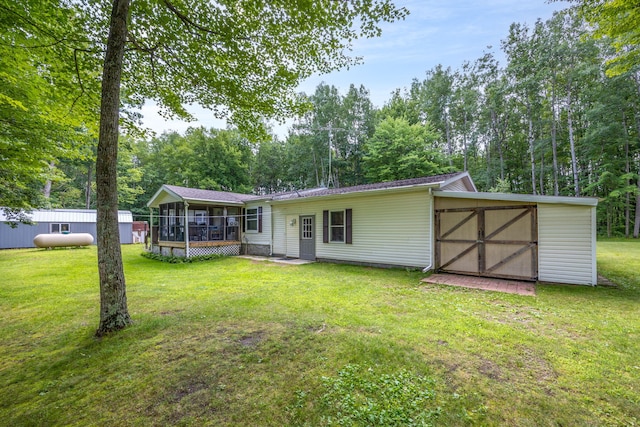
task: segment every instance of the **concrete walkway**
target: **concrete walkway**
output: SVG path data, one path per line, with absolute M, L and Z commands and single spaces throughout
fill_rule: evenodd
M 471 276 L 456 275 L 452 274 L 437 273 L 421 280 L 425 283 L 437 284 L 477 289 L 532 296 L 535 296 L 535 283 L 512 280 L 497 279 Z
M 277 263 L 282 264 L 296 265 L 300 265 L 307 264 L 315 262 L 315 261 L 293 258 L 273 257 L 261 256 L 245 255 L 241 255 L 238 257 L 255 261 L 265 261 Z

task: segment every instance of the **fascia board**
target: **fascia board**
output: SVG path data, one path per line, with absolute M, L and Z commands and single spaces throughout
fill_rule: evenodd
M 523 202 L 536 203 L 561 204 L 584 206 L 597 206 L 598 198 L 584 197 L 551 196 L 505 193 L 462 192 L 435 190 L 433 194 L 437 197 L 459 198 L 470 199 Z

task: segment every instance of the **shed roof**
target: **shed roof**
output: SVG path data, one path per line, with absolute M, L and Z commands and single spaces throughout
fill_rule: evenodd
M 598 199 L 590 197 L 578 197 L 556 196 L 538 195 L 522 194 L 506 193 L 472 192 L 468 193 L 464 192 L 448 191 L 437 190 L 433 192 L 436 197 L 463 198 L 468 199 L 491 200 L 520 202 L 558 204 L 589 206 L 597 206 Z
M 97 223 L 97 215 L 96 210 L 82 209 L 51 209 L 47 210 L 34 210 L 26 214 L 31 220 L 37 223 Z M 132 213 L 129 211 L 122 210 L 118 212 L 118 223 L 132 223 L 133 221 Z M 6 221 L 7 219 L 3 211 L 0 209 L 0 221 Z

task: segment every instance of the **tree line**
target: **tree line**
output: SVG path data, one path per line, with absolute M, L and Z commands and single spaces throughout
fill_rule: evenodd
M 637 66 L 611 76 L 604 71 L 615 50 L 610 39 L 589 37 L 591 29 L 572 9 L 531 25 L 513 23 L 499 48 L 505 64 L 501 65 L 496 52 L 489 51 L 456 69 L 438 65 L 393 93 L 380 109 L 373 106 L 367 88 L 353 84 L 344 95 L 331 84 L 321 83 L 311 95 L 302 94 L 311 108 L 290 127 L 287 137 L 251 138 L 234 128 L 222 129 L 189 128 L 183 135 L 171 131 L 155 137 L 133 134 L 119 138 L 118 185 L 119 208 L 133 210 L 142 220 L 148 212 L 144 205 L 163 183 L 209 189 L 260 194 L 320 186 L 345 186 L 458 171 L 469 171 L 480 190 L 568 196 L 588 196 L 601 198 L 598 209 L 599 233 L 607 235 L 639 236 L 640 218 L 640 70 Z M 77 126 L 68 141 L 84 140 L 79 149 L 67 150 L 46 165 L 44 187 L 37 181 L 25 187 L 37 192 L 41 204 L 56 207 L 95 207 L 95 143 Z
M 182 135 L 172 131 L 153 138 L 121 137 L 119 154 L 119 206 L 146 216 L 145 204 L 162 183 L 237 192 L 267 193 L 320 186 L 347 186 L 457 171 L 469 171 L 480 190 L 568 196 L 599 197 L 599 233 L 609 235 L 638 236 L 640 211 L 640 72 L 637 68 L 610 78 L 605 72 L 605 62 L 613 53 L 608 40 L 586 37 L 590 28 L 570 10 L 531 25 L 513 23 L 500 47 L 507 63 L 502 67 L 494 52 L 487 52 L 480 58 L 455 69 L 439 65 L 427 71 L 423 79 L 415 78 L 407 87 L 396 89 L 380 109 L 373 105 L 366 87 L 351 85 L 344 95 L 334 86 L 322 82 L 311 95 L 305 95 L 312 108 L 293 124 L 283 140 L 274 135 L 255 143 L 235 129 L 191 128 Z M 55 167 L 50 203 L 55 206 L 92 206 L 93 176 L 91 155 L 61 160 Z

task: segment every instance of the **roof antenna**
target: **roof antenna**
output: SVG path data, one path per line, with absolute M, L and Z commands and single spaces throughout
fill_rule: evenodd
M 328 171 L 327 188 L 331 188 L 332 184 L 335 189 L 335 183 L 333 179 L 332 172 L 332 145 L 333 131 L 337 130 L 341 131 L 345 131 L 347 129 L 333 127 L 331 120 L 328 125 L 328 126 L 316 128 L 319 130 L 327 130 L 329 137 L 329 156 Z

